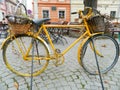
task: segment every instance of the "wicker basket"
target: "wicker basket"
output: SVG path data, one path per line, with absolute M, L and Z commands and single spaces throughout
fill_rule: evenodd
M 23 34 L 27 33 L 30 29 L 31 25 L 29 24 L 9 24 L 11 28 L 10 31 L 11 34 Z
M 16 12 L 15 13 L 14 15 L 7 15 L 6 17 L 10 26 L 10 34 L 23 34 L 27 33 L 30 29 L 32 24 L 32 21 L 28 18 L 20 15 L 16 15 Z M 23 6 L 26 12 L 26 13 L 25 13 L 27 17 L 27 14 L 26 8 L 23 4 L 19 3 L 16 8 L 16 11 L 17 11 L 18 8 L 21 4 Z
M 87 21 L 90 29 L 92 33 L 103 32 L 105 32 L 105 25 L 104 16 L 98 15 L 92 17 Z

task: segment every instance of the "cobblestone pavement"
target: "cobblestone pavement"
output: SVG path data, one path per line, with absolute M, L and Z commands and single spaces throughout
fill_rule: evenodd
M 76 46 L 68 52 L 65 56 L 65 62 L 63 65 L 56 67 L 55 66 L 50 64 L 44 72 L 38 76 L 34 77 L 33 80 L 33 90 L 102 90 L 100 82 L 99 76 L 90 75 L 84 71 L 84 69 L 78 64 L 77 57 L 77 45 Z M 18 76 L 7 69 L 5 65 L 4 64 L 2 57 L 2 49 L 0 52 L 0 89 L 1 90 L 30 90 L 30 77 L 24 77 Z M 102 76 L 104 84 L 105 90 L 120 90 L 120 62 L 118 59 L 118 62 L 114 68 L 106 74 L 103 74 Z M 63 44 L 59 44 L 55 46 L 59 46 L 57 47 L 61 48 L 61 50 L 68 46 L 70 44 L 61 45 Z M 73 41 L 75 39 L 73 38 L 68 38 L 67 36 L 67 41 L 68 39 L 69 43 Z M 18 88 L 19 89 L 17 89 L 17 85 L 19 85 Z M 11 54 L 12 56 L 12 53 Z

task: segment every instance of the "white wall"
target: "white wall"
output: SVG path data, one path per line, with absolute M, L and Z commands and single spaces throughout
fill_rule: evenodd
M 120 0 L 98 0 L 98 2 L 97 9 L 103 14 L 111 15 L 110 14 L 111 11 L 116 11 L 116 17 L 120 17 Z M 83 1 L 84 0 L 71 0 L 71 12 L 79 10 L 79 9 L 83 9 L 84 8 Z M 75 21 L 73 20 L 78 16 L 76 15 L 71 15 L 71 21 Z
M 0 9 L 0 20 L 1 22 L 3 18 L 2 14 L 2 11 Z

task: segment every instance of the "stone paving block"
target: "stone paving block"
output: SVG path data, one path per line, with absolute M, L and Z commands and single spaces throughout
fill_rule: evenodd
M 49 88 L 47 89 L 56 87 L 58 86 L 53 83 L 50 84 L 47 84 L 46 87 Z
M 17 88 L 15 87 L 10 87 L 12 88 L 8 88 L 8 90 L 17 90 Z
M 79 88 L 73 86 L 72 85 L 71 90 L 79 90 Z
M 76 84 L 76 87 L 79 88 L 84 89 L 85 85 L 80 83 L 81 84 Z
M 7 86 L 5 85 L 0 84 L 0 90 L 7 90 Z
M 3 81 L 5 81 L 12 78 L 16 76 L 16 75 L 12 73 L 13 74 L 9 73 L 8 75 L 3 77 L 2 80 Z
M 50 88 L 47 90 L 57 90 L 55 87 L 54 88 Z
M 63 90 L 72 90 L 72 88 L 71 87 L 67 85 L 67 86 L 62 87 L 65 89 Z
M 39 88 L 35 85 L 33 85 L 32 88 L 32 90 L 39 90 Z M 30 89 L 31 89 L 31 88 L 30 87 Z
M 68 82 L 73 81 L 73 78 L 70 76 L 68 76 L 65 78 Z
M 75 82 L 68 82 L 68 86 L 69 85 L 72 87 L 76 87 L 76 86 Z
M 109 84 L 114 85 L 116 85 L 116 82 L 113 81 L 109 81 Z
M 28 88 L 27 84 L 22 84 L 24 85 L 19 85 L 19 89 L 21 90 L 24 89 L 25 90 L 26 89 L 27 90 Z
M 46 85 L 42 83 L 37 83 L 37 87 L 39 88 L 46 87 Z
M 10 78 L 11 79 L 8 79 L 4 82 L 7 84 L 14 83 L 14 80 Z
M 14 82 L 12 83 L 7 84 L 8 88 L 14 87 L 15 86 Z
M 62 87 L 56 87 L 56 90 L 64 90 L 64 88 Z
M 49 77 L 48 76 L 44 76 L 41 78 L 45 81 L 49 79 Z
M 0 76 L 3 78 L 9 75 L 11 73 L 7 72 L 3 72 L 5 73 Z
M 84 89 L 85 88 L 86 89 L 90 89 L 90 85 L 85 85 Z
M 39 90 L 48 90 L 48 88 L 46 87 L 42 87 L 42 88 L 37 89 Z
M 73 81 L 77 84 L 80 84 L 81 83 L 81 79 L 76 79 Z
M 97 90 L 98 88 L 98 87 L 91 85 L 90 88 L 90 90 Z M 101 90 L 102 90 L 102 89 L 101 88 Z
M 64 86 L 68 85 L 68 82 L 66 80 L 62 80 L 64 81 L 61 81 L 61 85 Z
M 22 89 L 18 89 L 21 90 L 30 90 L 27 88 L 20 88 Z M 38 90 L 39 90 L 39 89 L 38 88 Z

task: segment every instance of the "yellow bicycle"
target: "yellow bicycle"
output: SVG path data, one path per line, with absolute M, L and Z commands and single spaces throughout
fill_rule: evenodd
M 31 20 L 32 22 L 32 26 L 26 33 L 22 34 L 13 34 L 8 37 L 7 38 L 3 43 L 2 46 L 3 52 L 3 59 L 5 64 L 10 70 L 18 75 L 23 76 L 31 76 L 31 61 L 33 60 L 34 67 L 33 68 L 33 76 L 36 76 L 42 73 L 47 67 L 49 63 L 49 61 L 54 61 L 56 66 L 60 65 L 64 63 L 64 55 L 75 45 L 80 41 L 81 41 L 81 43 L 78 48 L 78 61 L 81 66 L 89 73 L 94 75 L 98 74 L 98 71 L 96 63 L 94 51 L 95 51 L 97 56 L 101 72 L 101 73 L 105 73 L 112 69 L 114 67 L 118 60 L 119 56 L 119 46 L 116 40 L 112 37 L 108 35 L 106 35 L 102 32 L 94 33 L 92 33 L 88 25 L 88 19 L 93 15 L 92 8 L 86 8 L 90 11 L 88 13 L 84 15 L 82 10 L 79 10 L 79 12 L 77 12 L 80 16 L 82 18 L 83 22 L 81 25 L 51 25 L 43 24 L 46 22 L 50 20 L 51 19 L 46 18 L 38 20 Z M 49 34 L 47 30 L 48 27 L 65 28 L 79 28 L 84 27 L 85 29 L 84 33 L 80 36 L 68 47 L 64 50 L 62 51 L 59 49 L 55 48 L 54 44 L 53 44 Z M 44 39 L 40 37 L 40 33 L 42 33 L 43 31 L 49 42 L 49 44 L 46 43 Z M 94 43 L 94 47 L 93 48 L 93 43 Z M 76 13 L 75 11 L 74 15 Z M 34 51 L 33 49 L 34 47 Z

